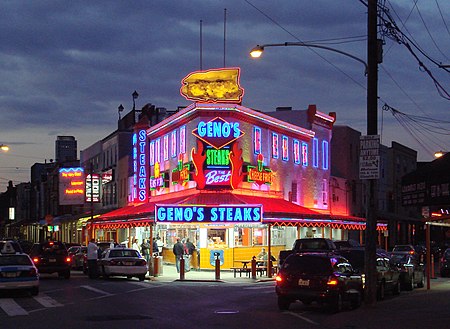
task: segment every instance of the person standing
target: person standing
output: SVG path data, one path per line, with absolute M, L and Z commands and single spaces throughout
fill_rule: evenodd
M 180 242 L 180 238 L 177 238 L 176 242 L 173 247 L 173 253 L 175 256 L 176 265 L 177 273 L 181 272 L 180 271 L 180 260 L 183 256 L 184 252 L 183 244 Z
M 191 242 L 190 242 L 189 238 L 186 238 L 185 247 L 186 252 L 185 253 L 187 252 L 188 257 L 187 258 L 185 264 L 186 271 L 189 271 L 191 266 L 191 262 L 193 253 L 195 250 L 196 249 L 193 243 Z
M 142 244 L 141 245 L 141 251 L 143 256 L 147 262 L 147 264 L 149 263 L 150 253 L 150 246 L 149 241 L 144 239 Z
M 95 239 L 92 238 L 89 243 L 87 247 L 87 256 L 88 270 L 88 274 L 90 279 L 93 279 L 98 277 L 97 265 L 98 253 L 99 248 L 95 242 Z
M 133 241 L 132 248 L 133 249 L 137 250 L 139 253 L 140 248 L 139 250 L 138 239 L 134 239 Z
M 162 256 L 163 250 L 163 245 L 164 245 L 160 237 L 158 236 L 157 235 L 156 241 L 158 248 L 158 255 L 161 256 Z

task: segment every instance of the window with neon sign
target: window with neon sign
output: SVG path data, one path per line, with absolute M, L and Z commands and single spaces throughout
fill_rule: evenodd
M 301 163 L 300 148 L 300 142 L 298 140 L 294 140 L 293 143 L 293 148 L 294 162 L 295 164 L 299 164 Z
M 186 154 L 186 126 L 182 126 L 181 128 L 180 126 L 180 142 L 179 140 L 180 146 L 180 153 L 184 154 L 185 152 Z
M 167 161 L 169 158 L 169 135 L 165 135 L 163 138 L 163 155 L 164 161 Z
M 282 160 L 284 161 L 288 161 L 289 159 L 289 154 L 288 141 L 288 137 L 286 136 L 282 136 Z
M 159 137 L 155 142 L 155 162 L 161 162 L 161 140 Z
M 317 138 L 313 138 L 313 142 L 312 159 L 312 166 L 316 168 L 318 167 L 319 163 L 319 154 L 318 140 Z
M 279 157 L 279 139 L 278 134 L 274 133 L 272 133 L 272 157 L 276 159 L 280 158 Z
M 254 154 L 260 154 L 261 152 L 261 129 L 257 127 L 254 127 L 254 132 L 253 130 L 254 136 L 253 135 L 254 146 Z
M 302 166 L 308 166 L 308 144 L 304 142 L 302 142 L 302 160 Z
M 322 158 L 323 156 L 322 162 L 322 166 L 324 170 L 328 170 L 329 165 L 328 160 L 329 162 L 329 155 L 328 157 L 329 149 L 329 145 L 328 141 L 325 141 L 325 139 L 322 143 Z
M 173 158 L 177 156 L 177 131 L 175 130 L 171 132 L 171 157 Z
M 150 142 L 149 153 L 149 161 L 151 166 L 153 166 L 155 163 L 155 142 L 153 141 Z

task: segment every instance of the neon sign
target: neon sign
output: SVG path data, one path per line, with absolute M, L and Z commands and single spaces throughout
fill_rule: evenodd
M 166 183 L 166 179 L 165 178 L 166 174 L 160 172 L 160 164 L 156 161 L 154 168 L 154 176 L 150 176 L 149 182 L 150 190 L 158 190 L 162 188 L 168 187 Z
M 163 138 L 163 157 L 164 161 L 168 160 L 169 158 L 169 136 L 167 135 L 166 134 Z
M 215 206 L 205 205 L 156 205 L 156 212 L 155 221 L 163 223 L 172 222 L 176 222 L 180 223 L 184 222 L 189 223 L 204 222 L 215 223 L 260 223 L 262 220 L 262 205 L 219 205 Z
M 97 174 L 92 174 L 92 180 L 91 178 L 91 174 L 86 175 L 86 199 L 85 197 L 86 202 L 91 202 L 91 198 L 92 198 L 92 202 L 96 202 L 96 203 L 100 202 L 100 187 L 101 183 L 100 176 Z
M 272 156 L 274 159 L 278 159 L 279 157 L 279 139 L 278 134 L 274 133 L 272 133 Z
M 133 164 L 134 172 L 133 183 L 134 183 L 132 199 L 135 200 L 136 198 L 140 201 L 146 201 L 148 197 L 147 192 L 147 165 L 146 161 L 147 145 L 147 136 L 145 130 L 139 130 L 137 134 L 135 133 L 133 137 Z
M 254 139 L 253 137 L 254 145 L 254 153 L 257 154 L 261 153 L 261 147 L 262 149 L 261 142 L 261 129 L 257 127 L 254 127 Z
M 256 183 L 259 185 L 267 184 L 270 185 L 273 183 L 274 179 L 274 175 L 271 169 L 263 167 L 264 157 L 262 154 L 258 154 L 257 159 L 258 164 L 257 167 L 253 166 L 247 166 L 247 181 L 252 183 Z
M 171 157 L 173 157 L 173 158 L 177 156 L 177 131 L 175 130 L 171 132 Z
M 282 136 L 282 160 L 284 161 L 288 161 L 289 159 L 289 154 L 288 141 L 288 137 L 286 136 Z
M 82 204 L 84 203 L 85 187 L 84 169 L 80 167 L 74 168 L 61 168 L 59 171 L 59 205 L 71 205 Z
M 191 180 L 190 175 L 190 165 L 188 164 L 184 164 L 183 166 L 183 155 L 179 154 L 178 164 L 176 168 L 172 170 L 172 184 L 180 184 L 184 187 L 187 183 L 187 182 Z
M 308 144 L 303 142 L 302 143 L 302 165 L 304 166 L 308 166 Z
M 234 122 L 230 123 L 220 117 L 217 117 L 207 122 L 201 121 L 198 123 L 197 128 L 193 130 L 192 134 L 209 145 L 216 149 L 220 149 L 236 140 L 245 134 L 239 128 L 239 122 Z
M 230 150 L 228 149 L 218 149 L 220 150 L 212 149 L 207 149 L 206 152 L 206 165 L 209 166 L 229 166 L 230 163 L 229 158 Z
M 186 154 L 186 126 L 182 126 L 181 128 L 180 126 L 180 142 L 179 140 L 180 146 L 180 153 L 184 154 L 185 152 Z
M 294 140 L 293 144 L 294 162 L 296 164 L 300 164 L 301 160 L 300 153 L 300 142 L 298 140 Z
M 199 71 L 188 74 L 182 81 L 182 87 L 179 89 L 182 96 L 189 100 L 216 103 L 226 102 L 227 103 L 232 102 L 240 104 L 245 90 L 239 85 L 240 72 L 240 68 L 224 68 L 222 69 L 215 69 L 203 71 Z

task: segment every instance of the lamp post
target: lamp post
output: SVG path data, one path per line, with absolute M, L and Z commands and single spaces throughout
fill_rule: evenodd
M 121 112 L 123 112 L 124 108 L 122 104 L 121 103 L 118 107 L 118 110 L 119 120 L 121 120 Z
M 135 101 L 138 97 L 139 95 L 136 90 L 132 93 L 133 103 L 133 111 L 135 111 Z
M 367 52 L 367 63 L 361 59 L 343 51 L 329 47 L 301 42 L 289 42 L 274 44 L 259 45 L 252 49 L 250 55 L 254 58 L 259 58 L 266 47 L 298 46 L 324 49 L 344 55 L 357 61 L 364 64 L 367 78 L 367 135 L 377 135 L 378 131 L 377 122 L 377 106 L 378 84 L 378 48 L 379 44 L 377 38 L 377 0 L 368 0 L 368 20 L 367 27 L 368 31 Z M 365 303 L 372 306 L 376 301 L 376 293 L 377 289 L 376 285 L 377 279 L 376 262 L 377 222 L 378 198 L 376 193 L 377 189 L 377 179 L 370 179 L 368 185 L 368 202 L 366 211 L 365 250 L 365 276 L 366 280 L 365 297 Z
M 0 149 L 5 152 L 8 152 L 10 148 L 9 147 L 8 145 L 4 144 L 0 144 Z
M 283 43 L 269 44 L 258 45 L 250 51 L 250 56 L 254 58 L 260 58 L 266 47 L 280 47 L 295 46 L 313 48 L 317 48 L 326 50 L 338 53 L 358 61 L 364 65 L 365 69 L 365 75 L 368 71 L 368 67 L 367 63 L 363 60 L 353 55 L 343 51 L 333 48 L 325 46 L 313 44 L 314 43 L 296 42 L 287 42 Z

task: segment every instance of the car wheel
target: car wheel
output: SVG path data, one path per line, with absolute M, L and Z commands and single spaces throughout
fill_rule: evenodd
M 341 293 L 338 293 L 338 294 L 334 299 L 331 304 L 331 310 L 333 313 L 337 313 L 342 311 L 343 307 L 343 298 Z
M 377 299 L 380 300 L 384 300 L 385 296 L 385 283 L 383 282 L 381 282 L 379 287 L 377 291 Z
M 288 310 L 291 302 L 290 301 L 288 298 L 279 296 L 278 299 L 278 306 L 279 310 L 283 311 Z
M 65 279 L 70 279 L 71 274 L 70 270 L 69 270 L 65 272 L 63 276 L 64 276 Z
M 138 276 L 139 281 L 144 281 L 145 279 L 145 275 L 142 275 Z
M 127 278 L 130 279 L 133 277 L 129 275 L 128 274 Z
M 399 295 L 401 291 L 400 282 L 401 281 L 396 281 L 398 282 L 394 285 L 393 289 L 392 293 L 393 291 L 393 295 Z
M 417 283 L 417 287 L 419 288 L 423 288 L 425 284 L 425 273 L 422 273 L 422 276 L 420 282 Z
M 358 293 L 356 297 L 352 299 L 351 304 L 351 308 L 354 309 L 355 309 L 361 306 L 361 294 Z
M 102 276 L 104 279 L 108 279 L 109 277 L 108 273 L 107 275 L 106 273 L 105 268 L 106 267 L 102 266 Z
M 408 282 L 407 280 L 406 290 L 411 291 L 414 289 L 414 276 L 411 276 L 410 280 Z
M 39 293 L 39 287 L 34 287 L 30 289 L 30 294 L 33 296 L 37 296 Z

